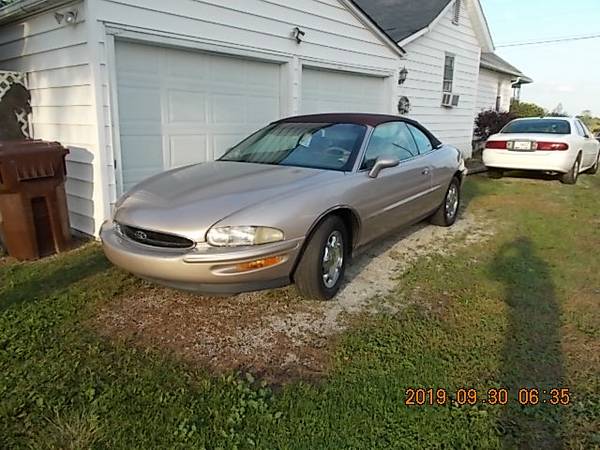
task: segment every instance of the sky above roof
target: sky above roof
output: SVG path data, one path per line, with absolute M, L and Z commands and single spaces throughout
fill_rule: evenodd
M 522 101 L 532 101 L 552 111 L 560 102 L 569 114 L 578 114 L 587 109 L 600 117 L 600 38 L 595 39 L 510 47 L 503 47 L 502 44 L 528 41 L 540 41 L 566 37 L 600 34 L 600 0 L 595 0 L 481 0 L 497 48 L 496 53 L 508 61 L 534 80 L 534 84 L 523 86 Z

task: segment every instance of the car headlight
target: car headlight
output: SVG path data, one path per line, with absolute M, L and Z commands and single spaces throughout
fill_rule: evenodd
M 274 228 L 251 226 L 237 226 L 233 227 L 217 227 L 210 229 L 207 235 L 207 240 L 210 245 L 221 247 L 228 247 L 247 246 L 264 244 L 276 242 L 284 240 L 284 233 L 280 230 Z

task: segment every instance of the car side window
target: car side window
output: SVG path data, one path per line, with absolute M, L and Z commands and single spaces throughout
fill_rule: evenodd
M 371 137 L 361 166 L 361 170 L 368 170 L 372 168 L 378 158 L 383 157 L 393 158 L 402 161 L 418 156 L 419 152 L 414 140 L 407 126 L 404 122 L 390 122 L 378 126 L 373 133 Z
M 577 120 L 576 119 L 575 123 L 578 134 L 583 137 L 586 137 L 586 133 L 581 123 Z
M 425 154 L 433 151 L 433 146 L 429 138 L 419 129 L 411 125 L 407 125 L 413 136 L 417 146 L 420 154 Z
M 584 132 L 586 138 L 588 138 L 592 136 L 592 134 L 587 127 L 586 124 L 580 121 L 581 126 Z

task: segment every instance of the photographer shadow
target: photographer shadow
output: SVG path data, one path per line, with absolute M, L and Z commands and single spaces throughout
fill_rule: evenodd
M 506 306 L 508 321 L 503 350 L 500 382 L 510 391 L 511 401 L 504 409 L 498 425 L 503 434 L 505 448 L 534 448 L 557 449 L 564 447 L 561 437 L 562 425 L 562 406 L 549 405 L 550 389 L 563 387 L 564 372 L 560 330 L 561 322 L 561 312 L 549 265 L 537 255 L 532 241 L 526 237 L 520 237 L 502 247 L 495 257 L 491 267 L 493 277 L 503 283 L 505 291 L 504 300 Z M 539 389 L 539 404 L 521 405 L 517 400 L 520 389 Z M 523 395 L 520 400 L 527 400 L 527 395 Z

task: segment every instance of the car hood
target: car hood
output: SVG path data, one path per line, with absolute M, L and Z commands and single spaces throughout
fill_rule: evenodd
M 114 218 L 117 222 L 149 230 L 165 232 L 184 236 L 198 242 L 203 242 L 207 231 L 212 225 L 241 210 L 300 189 L 307 185 L 313 186 L 336 172 L 315 169 L 245 163 L 216 161 L 186 167 L 165 172 L 151 178 L 136 186 L 120 200 Z M 256 222 L 241 225 L 265 225 L 257 217 Z

